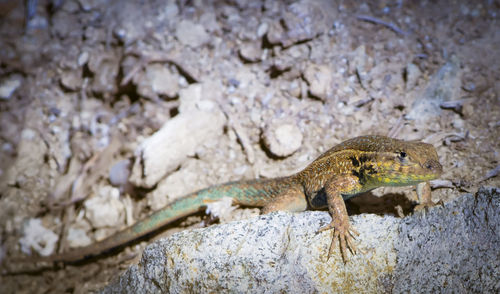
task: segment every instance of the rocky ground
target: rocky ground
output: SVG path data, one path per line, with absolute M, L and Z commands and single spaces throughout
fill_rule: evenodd
M 447 202 L 466 192 L 474 193 L 480 185 L 500 186 L 500 62 L 497 57 L 500 48 L 499 1 L 382 1 L 110 1 L 106 0 L 24 1 L 0 0 L 0 155 L 0 260 L 5 266 L 12 257 L 58 252 L 98 241 L 180 196 L 203 187 L 232 180 L 290 175 L 338 142 L 358 135 L 377 134 L 399 138 L 424 140 L 436 147 L 445 171 L 440 180 L 433 182 L 433 202 Z M 213 221 L 202 213 L 171 225 L 159 236 L 152 236 L 112 254 L 78 264 L 0 277 L 0 293 L 86 292 L 101 288 L 139 258 L 145 244 L 160 236 L 168 236 L 187 227 L 198 227 Z M 370 212 L 400 217 L 412 211 L 413 188 L 379 189 L 349 201 L 352 214 Z M 221 218 L 221 222 L 258 215 L 257 209 L 240 208 Z

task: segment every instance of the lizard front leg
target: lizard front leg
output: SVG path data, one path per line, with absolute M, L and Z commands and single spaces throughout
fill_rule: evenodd
M 326 193 L 328 209 L 332 219 L 331 223 L 319 229 L 318 233 L 330 229 L 334 229 L 334 231 L 328 254 L 328 259 L 329 259 L 333 251 L 335 239 L 339 239 L 340 248 L 344 262 L 347 260 L 347 247 L 354 254 L 356 254 L 356 248 L 353 243 L 354 236 L 359 234 L 350 224 L 345 204 L 343 199 L 342 194 L 354 194 L 362 189 L 357 177 L 350 175 L 343 175 L 341 176 L 336 176 L 327 181 L 324 187 Z
M 417 199 L 418 204 L 415 208 L 415 211 L 425 210 L 427 208 L 431 207 L 435 205 L 432 201 L 431 196 L 431 188 L 429 182 L 423 182 L 416 185 L 416 189 Z

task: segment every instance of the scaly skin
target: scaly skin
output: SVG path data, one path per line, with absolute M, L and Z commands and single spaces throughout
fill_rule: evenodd
M 262 214 L 278 210 L 295 211 L 303 211 L 307 209 L 321 209 L 327 207 L 332 218 L 331 223 L 318 231 L 334 229 L 333 237 L 328 256 L 333 252 L 335 238 L 339 240 L 342 255 L 345 261 L 348 247 L 352 253 L 356 252 L 352 239 L 357 233 L 350 225 L 344 201 L 358 194 L 381 186 L 403 186 L 414 185 L 435 179 L 442 173 L 442 167 L 439 163 L 437 154 L 433 146 L 422 142 L 397 140 L 381 136 L 361 136 L 346 141 L 330 149 L 297 174 L 288 177 L 269 179 L 233 182 L 207 188 L 186 196 L 171 203 L 148 217 L 100 242 L 64 253 L 37 259 L 36 261 L 47 261 L 72 262 L 81 260 L 87 257 L 98 255 L 150 233 L 172 222 L 201 210 L 210 202 L 226 197 L 231 197 L 234 204 L 248 206 L 263 207 Z M 417 189 L 430 194 L 427 182 L 427 189 Z M 429 195 L 423 195 L 421 199 L 430 199 Z

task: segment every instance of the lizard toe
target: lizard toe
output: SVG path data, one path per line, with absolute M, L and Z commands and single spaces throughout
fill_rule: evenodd
M 338 238 L 340 252 L 345 263 L 348 260 L 347 253 L 348 248 L 352 255 L 357 254 L 357 249 L 354 244 L 355 236 L 359 236 L 359 233 L 355 229 L 348 225 L 342 225 L 336 222 L 332 221 L 331 223 L 319 229 L 317 232 L 322 232 L 326 230 L 333 229 L 332 236 L 332 240 L 329 247 L 327 259 L 328 261 L 331 256 L 335 248 L 335 244 Z

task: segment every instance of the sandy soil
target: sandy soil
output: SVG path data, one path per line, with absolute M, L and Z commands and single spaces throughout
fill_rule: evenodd
M 440 181 L 434 183 L 433 202 L 447 201 L 466 192 L 475 192 L 480 185 L 500 185 L 500 62 L 497 55 L 500 49 L 499 1 L 333 1 L 129 1 L 26 1 L 34 5 L 26 7 L 14 0 L 0 1 L 0 219 L 0 261 L 4 264 L 32 249 L 25 237 L 36 238 L 37 252 L 61 251 L 98 240 L 132 223 L 176 197 L 213 184 L 246 178 L 283 176 L 295 172 L 333 145 L 356 135 L 377 134 L 432 143 L 436 147 L 445 171 Z M 36 293 L 86 292 L 100 288 L 137 259 L 145 245 L 152 240 L 209 220 L 201 213 L 170 226 L 160 235 L 152 236 L 114 253 L 74 265 L 62 265 L 29 273 L 0 276 L 0 293 Z M 148 181 L 134 180 L 133 166 L 143 162 L 138 151 L 142 143 L 175 117 L 185 116 L 189 121 L 198 119 L 192 109 L 206 107 L 222 116 L 214 131 L 185 128 L 179 138 L 198 137 L 187 144 L 188 152 L 158 179 Z M 411 203 L 400 196 L 414 197 L 412 188 L 378 190 L 350 201 L 352 213 L 372 212 L 397 214 L 400 206 L 406 214 L 411 212 Z M 256 209 L 239 209 L 232 213 L 232 219 L 258 214 Z M 110 209 L 102 216 L 102 207 Z

